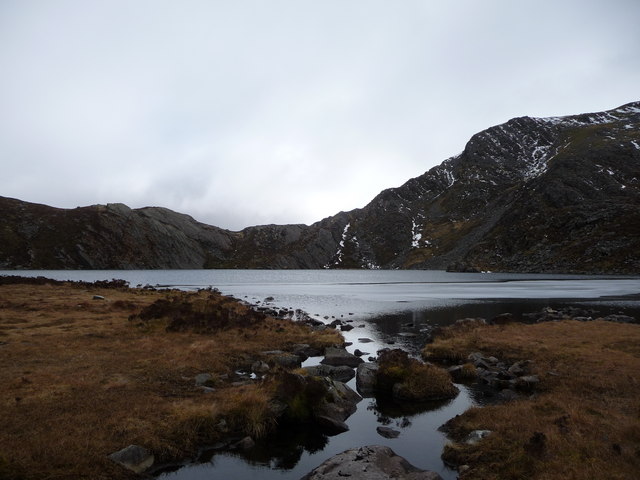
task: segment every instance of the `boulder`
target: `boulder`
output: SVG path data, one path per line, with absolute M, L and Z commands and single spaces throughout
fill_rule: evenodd
M 434 472 L 422 470 L 412 465 L 405 459 L 397 455 L 391 448 L 384 446 L 365 446 L 348 450 L 328 459 L 300 480 L 343 480 L 347 477 L 351 480 L 385 480 L 389 479 L 420 480 L 442 480 L 441 476 Z
M 509 402 L 514 400 L 518 398 L 518 394 L 514 391 L 510 389 L 504 389 L 499 392 L 497 396 L 497 400 L 501 402 Z
M 349 428 L 342 423 L 356 411 L 356 405 L 362 398 L 354 391 L 345 384 L 327 377 L 311 376 L 289 373 L 281 373 L 275 397 L 276 403 L 282 407 L 278 409 L 281 421 L 302 424 L 315 424 L 326 429 L 330 435 Z
M 213 377 L 211 374 L 207 373 L 201 373 L 196 375 L 194 379 L 195 381 L 196 386 L 211 386 L 213 383 Z
M 267 363 L 280 366 L 287 369 L 293 369 L 301 367 L 301 360 L 299 356 L 291 353 L 286 353 L 284 352 L 279 354 L 274 354 L 267 357 Z
M 511 374 L 517 376 L 521 376 L 525 374 L 527 370 L 526 368 L 527 362 L 525 361 L 519 361 L 514 363 L 509 367 L 507 371 Z
M 362 363 L 357 367 L 356 378 L 356 387 L 359 393 L 364 396 L 373 396 L 376 388 L 376 378 L 378 369 L 378 365 L 375 363 L 369 362 L 367 363 Z
M 389 427 L 382 426 L 378 426 L 376 429 L 377 433 L 382 436 L 389 439 L 396 438 L 400 435 L 400 431 L 394 429 Z
M 323 432 L 329 436 L 336 435 L 343 433 L 349 430 L 348 425 L 344 422 L 337 419 L 321 415 L 316 417 L 316 422 Z
M 350 353 L 343 348 L 332 347 L 328 347 L 325 351 L 325 358 L 320 362 L 323 364 L 335 366 L 342 366 L 357 367 L 359 364 L 364 362 L 362 359 Z
M 135 473 L 142 473 L 151 467 L 155 460 L 154 456 L 150 451 L 143 447 L 136 445 L 131 445 L 117 452 L 108 455 L 109 459 Z
M 361 396 L 344 383 L 324 378 L 327 391 L 323 397 L 313 409 L 314 418 L 323 417 L 327 417 L 341 421 L 345 420 L 356 411 L 358 403 L 362 400 Z
M 270 369 L 269 365 L 265 362 L 260 360 L 258 360 L 251 365 L 251 371 L 254 373 L 259 374 L 263 374 L 269 371 Z
M 342 382 L 347 382 L 355 376 L 354 368 L 346 366 L 340 366 L 322 365 L 320 365 L 302 368 L 308 375 L 314 376 L 327 377 Z
M 539 377 L 536 375 L 529 375 L 525 376 L 521 376 L 511 381 L 511 383 L 516 389 L 524 391 L 533 391 L 539 382 Z
M 311 346 L 307 344 L 296 344 L 291 349 L 292 353 L 298 355 L 301 359 L 303 361 L 310 357 L 321 356 L 323 352 L 319 349 Z

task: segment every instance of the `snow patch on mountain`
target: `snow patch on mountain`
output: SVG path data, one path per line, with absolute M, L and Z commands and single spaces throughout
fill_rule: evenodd
M 420 242 L 422 239 L 422 234 L 420 231 L 420 227 L 416 224 L 414 220 L 412 220 L 412 242 L 411 244 L 412 248 L 419 248 L 420 246 Z

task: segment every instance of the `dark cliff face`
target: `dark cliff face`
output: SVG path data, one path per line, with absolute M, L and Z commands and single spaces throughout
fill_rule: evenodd
M 67 210 L 38 205 L 0 197 L 0 266 L 6 268 L 54 269 L 59 268 L 96 269 L 171 268 L 203 268 L 208 254 L 224 255 L 230 248 L 231 240 L 229 232 L 199 223 L 188 216 L 160 208 L 148 208 L 133 210 L 121 204 L 98 205 Z
M 357 266 L 361 256 L 367 259 L 359 265 L 375 264 L 383 268 L 444 268 L 458 262 L 483 270 L 542 272 L 578 272 L 639 273 L 640 267 L 640 103 L 633 103 L 608 112 L 547 119 L 517 118 L 474 135 L 460 154 L 398 188 L 384 191 L 363 209 L 351 216 L 347 238 L 358 238 L 359 249 L 336 266 Z
M 0 197 L 0 268 L 419 268 L 445 268 L 452 263 L 463 263 L 482 270 L 545 272 L 639 273 L 640 265 L 640 102 L 602 113 L 543 119 L 521 117 L 473 135 L 462 153 L 397 188 L 384 190 L 364 208 L 338 214 L 311 225 L 264 225 L 233 232 L 200 223 L 188 216 L 157 207 L 134 209 L 118 204 L 63 210 Z

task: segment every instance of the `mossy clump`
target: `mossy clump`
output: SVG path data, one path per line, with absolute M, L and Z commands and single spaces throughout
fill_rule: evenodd
M 407 353 L 399 349 L 383 351 L 378 358 L 379 368 L 377 374 L 377 394 L 389 395 L 398 400 L 419 402 L 440 400 L 453 398 L 460 392 L 453 384 L 450 376 L 446 370 L 430 364 L 425 364 L 414 358 L 409 357 Z
M 208 333 L 227 328 L 246 328 L 263 322 L 266 318 L 264 314 L 242 307 L 237 300 L 214 293 L 209 294 L 206 299 L 194 298 L 190 293 L 179 293 L 170 298 L 161 298 L 144 308 L 138 313 L 129 317 L 129 321 L 136 321 L 148 324 L 154 320 L 163 319 L 167 320 L 166 331 L 173 332 L 193 331 L 197 333 Z

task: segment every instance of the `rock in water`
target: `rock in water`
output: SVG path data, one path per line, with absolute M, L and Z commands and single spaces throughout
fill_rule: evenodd
M 379 426 L 376 429 L 377 433 L 386 438 L 396 438 L 400 435 L 400 431 L 394 429 L 389 427 Z
M 358 448 L 350 449 L 327 460 L 300 480 L 343 480 L 347 477 L 351 480 L 385 480 L 389 479 L 406 480 L 442 480 L 441 476 L 434 472 L 422 470 L 412 465 L 405 459 L 395 454 L 393 450 L 385 446 L 366 446 Z
M 376 377 L 378 369 L 378 364 L 369 362 L 358 365 L 356 377 L 356 386 L 359 393 L 364 396 L 373 396 L 376 388 Z
M 326 377 L 345 383 L 352 379 L 355 375 L 355 371 L 352 367 L 344 366 L 335 367 L 330 365 L 322 364 L 303 368 L 307 375 Z
M 328 347 L 325 351 L 325 358 L 319 363 L 334 366 L 342 366 L 357 367 L 359 364 L 364 362 L 362 359 L 348 352 L 346 349 L 342 348 Z
M 325 434 L 331 436 L 340 434 L 349 430 L 348 425 L 344 422 L 337 419 L 325 416 L 316 416 L 315 420 Z

